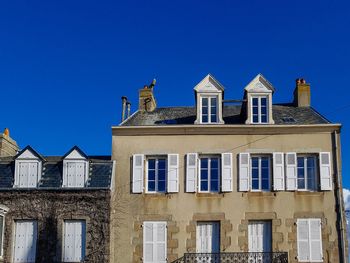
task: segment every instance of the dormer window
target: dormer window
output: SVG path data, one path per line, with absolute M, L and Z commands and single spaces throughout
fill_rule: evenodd
M 71 151 L 68 152 L 64 158 L 63 163 L 63 187 L 67 187 L 76 188 L 84 187 L 88 178 L 88 162 L 87 157 L 78 147 L 74 147 Z
M 252 117 L 252 123 L 268 123 L 268 98 L 267 96 L 252 96 L 252 100 L 251 104 L 252 110 L 251 109 Z
M 224 123 L 222 115 L 222 109 L 223 93 L 224 89 L 222 85 L 209 74 L 194 88 L 196 96 L 196 100 L 197 116 L 195 124 L 222 124 Z
M 23 151 L 19 153 L 15 160 L 15 176 L 14 187 L 23 188 L 36 188 L 41 178 L 42 159 L 39 154 L 36 153 L 32 148 L 28 146 Z
M 273 87 L 260 73 L 245 87 L 245 96 L 244 96 L 246 103 L 242 104 L 246 106 L 245 110 L 247 119 L 246 120 L 246 124 L 274 124 L 272 112 L 272 95 L 274 91 Z
M 201 98 L 201 123 L 216 123 L 218 122 L 217 105 L 217 96 L 204 96 L 202 97 Z

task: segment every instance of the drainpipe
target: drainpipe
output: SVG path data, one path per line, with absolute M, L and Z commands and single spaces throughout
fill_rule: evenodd
M 337 227 L 339 230 L 338 240 L 339 246 L 339 254 L 340 262 L 349 263 L 348 260 L 346 250 L 346 236 L 347 238 L 346 230 L 346 226 L 344 226 L 344 205 L 342 189 L 341 184 L 342 180 L 340 154 L 341 152 L 339 140 L 340 140 L 340 132 L 334 131 L 332 134 L 332 139 L 334 147 L 333 152 L 334 165 L 335 177 L 335 195 L 336 203 L 337 223 Z

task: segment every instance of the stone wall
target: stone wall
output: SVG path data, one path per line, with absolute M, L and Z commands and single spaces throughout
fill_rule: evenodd
M 61 262 L 62 252 L 62 230 L 64 220 L 71 219 L 78 219 L 85 220 L 86 224 L 86 253 L 85 262 L 96 262 L 100 263 L 109 262 L 109 246 L 110 232 L 109 228 L 110 216 L 110 190 L 88 190 L 80 191 L 76 190 L 66 191 L 59 190 L 51 191 L 38 190 L 18 191 L 0 191 L 0 204 L 10 208 L 5 216 L 4 243 L 4 252 L 3 263 L 12 262 L 13 250 L 14 224 L 15 220 L 30 219 L 37 220 L 38 224 L 38 234 L 36 263 Z

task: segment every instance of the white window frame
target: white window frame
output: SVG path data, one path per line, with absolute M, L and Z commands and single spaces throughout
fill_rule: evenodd
M 299 191 L 311 192 L 315 192 L 319 191 L 319 162 L 318 158 L 316 154 L 297 154 L 296 162 L 297 170 L 297 179 L 296 190 Z M 315 161 L 315 175 L 314 177 L 316 189 L 310 190 L 312 189 L 308 189 L 308 184 L 307 161 L 306 157 L 313 157 Z M 300 157 L 304 158 L 304 172 L 305 188 L 299 188 L 298 183 L 299 182 L 298 171 L 299 166 L 298 165 L 298 158 Z
M 300 221 L 307 221 L 308 223 L 308 238 L 309 252 L 308 259 L 302 260 L 304 259 L 299 259 L 298 243 L 299 241 L 298 232 L 299 232 L 297 228 L 297 247 L 298 262 L 323 262 L 323 250 L 322 233 L 322 226 L 320 225 L 320 233 L 321 253 L 322 259 L 320 260 L 314 260 L 310 259 L 311 257 L 311 239 L 310 241 L 311 233 L 310 221 L 315 221 L 320 222 L 321 225 L 322 224 L 322 220 L 318 218 L 300 218 L 298 219 L 297 220 L 297 227 Z
M 40 160 L 36 159 L 19 159 L 15 161 L 15 178 L 14 187 L 17 188 L 37 188 L 38 186 L 38 184 L 41 179 L 42 163 Z M 19 175 L 20 165 L 23 163 L 36 163 L 38 168 L 36 181 L 36 185 L 32 187 L 33 186 L 25 186 L 21 187 L 19 183 Z M 26 175 L 29 176 L 29 174 Z
M 64 256 L 65 256 L 64 252 L 65 252 L 64 248 L 65 244 L 65 236 L 66 222 L 80 222 L 82 225 L 82 247 L 82 260 L 80 261 L 72 261 L 75 262 L 82 262 L 85 260 L 86 256 L 86 232 L 87 234 L 86 225 L 86 220 L 82 219 L 83 220 L 77 219 L 66 219 L 68 220 L 63 220 L 62 239 L 63 240 L 62 245 L 62 262 L 73 262 L 71 261 L 64 261 Z M 85 229 L 85 233 L 83 232 Z M 83 237 L 84 234 L 84 239 Z
M 269 116 L 269 96 L 267 95 L 252 95 L 250 99 L 251 99 L 251 123 L 254 124 L 268 124 L 270 123 Z M 261 119 L 261 99 L 264 98 L 266 99 L 266 118 L 267 116 L 266 122 L 262 122 Z M 254 99 L 257 98 L 258 100 L 258 122 L 254 122 L 253 113 L 253 99 Z
M 219 123 L 219 106 L 218 99 L 219 101 L 218 95 L 201 95 L 200 98 L 200 123 L 205 124 Z M 208 122 L 203 122 L 202 104 L 203 98 L 207 98 L 208 100 Z M 216 119 L 213 123 L 211 120 L 211 99 L 214 98 L 216 99 Z
M 199 155 L 198 166 L 199 166 L 198 171 L 198 192 L 201 193 L 220 193 L 221 191 L 221 179 L 222 175 L 221 162 L 221 156 L 217 155 L 201 155 L 200 157 Z M 211 159 L 213 158 L 217 158 L 218 160 L 218 191 L 211 191 Z M 208 158 L 208 190 L 206 191 L 201 190 L 201 159 L 203 158 Z
M 253 192 L 271 192 L 272 188 L 272 156 L 268 154 L 257 154 L 255 155 L 250 155 L 250 171 L 249 176 L 250 186 L 250 190 Z M 269 188 L 268 190 L 262 189 L 262 182 L 261 163 L 261 158 L 265 158 L 267 157 L 268 158 L 269 172 Z M 253 165 L 252 158 L 259 158 L 258 163 L 259 183 L 259 189 L 253 189 L 253 180 L 252 175 Z
M 146 193 L 158 193 L 162 194 L 167 193 L 168 173 L 168 158 L 165 154 L 164 156 L 162 155 L 153 156 L 149 155 L 151 156 L 146 156 L 146 178 L 145 182 L 146 184 Z M 158 191 L 158 163 L 159 159 L 165 159 L 165 190 L 163 191 Z M 155 191 L 150 191 L 148 188 L 148 183 L 149 165 L 148 161 L 151 159 L 155 159 L 156 160 L 155 169 Z
M 63 182 L 62 187 L 69 188 L 84 188 L 88 179 L 89 167 L 89 163 L 87 160 L 77 159 L 65 159 L 63 162 Z M 73 185 L 75 186 L 69 186 L 68 183 L 68 164 L 70 163 L 76 163 L 74 164 L 82 163 L 85 167 L 84 180 L 84 184 L 83 186 L 79 186 Z

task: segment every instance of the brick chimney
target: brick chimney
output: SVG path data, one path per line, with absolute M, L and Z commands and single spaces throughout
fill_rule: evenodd
M 14 156 L 18 153 L 19 149 L 17 144 L 10 136 L 9 129 L 7 128 L 6 127 L 3 133 L 0 133 L 0 157 Z
M 153 90 L 153 89 L 155 85 L 156 81 L 155 78 L 149 86 L 145 85 L 143 89 L 139 90 L 139 110 L 142 111 L 152 112 L 153 111 L 156 109 L 156 101 L 154 97 Z
M 296 80 L 296 87 L 294 91 L 294 102 L 295 106 L 300 107 L 310 107 L 311 105 L 311 101 L 310 84 L 308 83 L 306 83 L 305 79 L 299 78 L 297 79 Z

